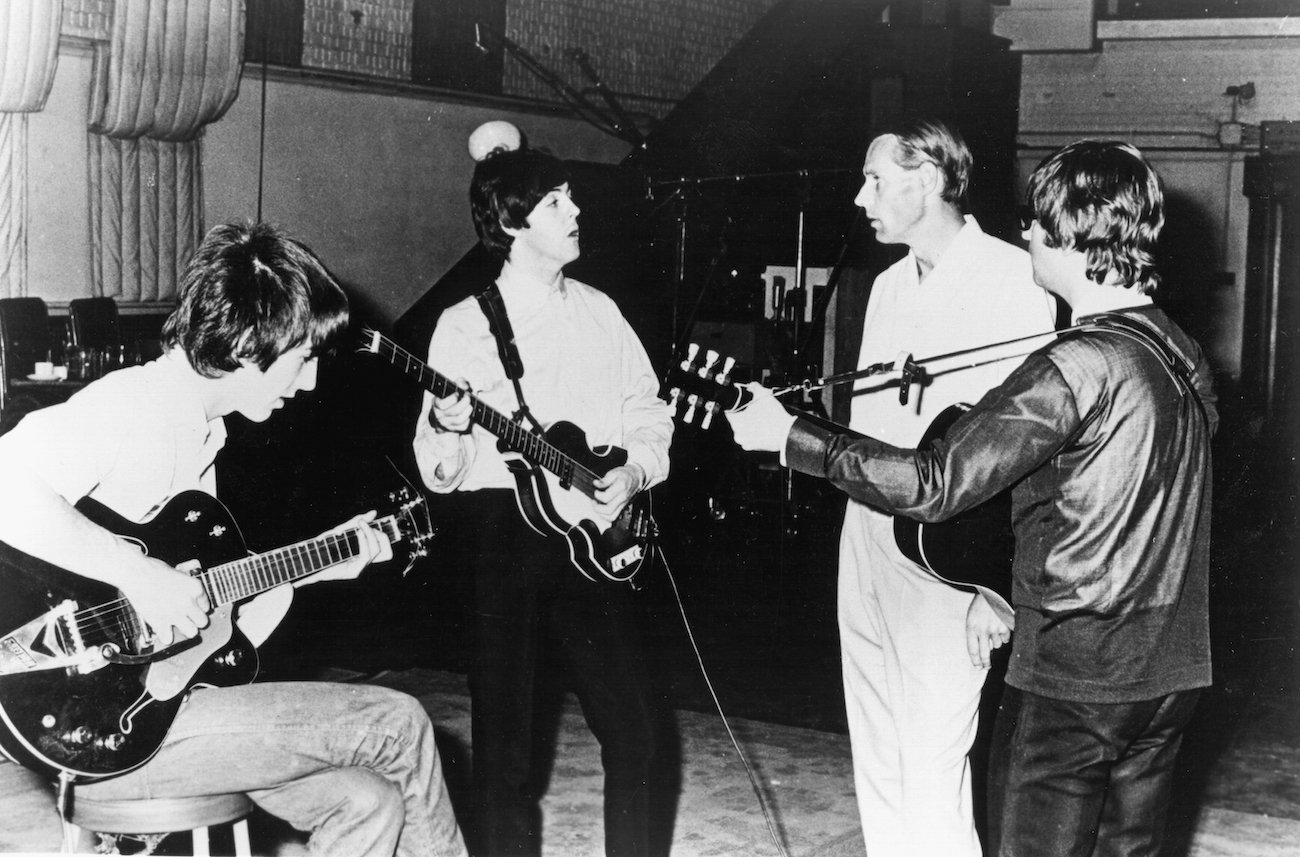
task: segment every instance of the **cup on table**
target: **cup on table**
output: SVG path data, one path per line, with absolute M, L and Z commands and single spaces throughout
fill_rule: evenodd
M 54 378 L 54 367 L 52 362 L 48 361 L 36 361 L 34 364 L 34 374 L 42 378 Z

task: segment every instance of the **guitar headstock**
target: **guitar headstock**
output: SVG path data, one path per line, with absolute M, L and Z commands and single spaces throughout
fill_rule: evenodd
M 379 331 L 367 327 L 362 329 L 357 345 L 356 350 L 359 352 L 376 354 L 380 354 L 380 348 L 383 338 Z
M 741 405 L 748 397 L 748 393 L 734 384 L 730 378 L 737 362 L 731 357 L 723 357 L 711 348 L 701 355 L 698 344 L 691 343 L 684 358 L 673 367 L 668 377 L 666 398 L 677 416 L 685 423 L 693 423 L 699 416 L 701 428 L 707 430 L 718 410 L 731 410 Z
M 388 534 L 393 542 L 404 541 L 408 547 L 408 559 L 402 575 L 410 571 L 416 560 L 429 555 L 429 543 L 435 535 L 428 510 L 426 497 L 407 485 L 389 493 L 388 499 L 392 507 L 392 522 L 394 532 Z

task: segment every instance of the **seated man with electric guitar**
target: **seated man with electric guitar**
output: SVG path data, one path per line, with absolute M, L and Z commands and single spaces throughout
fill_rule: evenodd
M 0 746 L 14 759 L 58 778 L 64 808 L 70 783 L 82 797 L 109 801 L 244 792 L 260 807 L 309 835 L 313 854 L 466 855 L 446 789 L 431 725 L 416 699 L 384 688 L 299 682 L 254 684 L 257 642 L 264 640 L 288 608 L 294 585 L 356 577 L 367 564 L 392 558 L 392 544 L 420 527 L 411 501 L 384 518 L 369 512 L 315 539 L 265 554 L 248 556 L 234 521 L 215 499 L 215 460 L 226 439 L 225 415 L 235 413 L 263 422 L 296 393 L 315 389 L 318 354 L 337 340 L 349 320 L 347 297 L 312 251 L 271 227 L 225 225 L 211 229 L 182 275 L 177 308 L 163 326 L 164 355 L 153 362 L 108 374 L 62 404 L 32 413 L 0 440 L 0 691 Z
M 1014 613 L 1011 659 L 990 753 L 987 853 L 999 857 L 1084 857 L 1095 854 L 1154 857 L 1159 854 L 1179 744 L 1201 690 L 1211 679 L 1208 619 L 1211 438 L 1218 423 L 1209 365 L 1200 348 L 1148 296 L 1158 283 L 1152 254 L 1165 218 L 1157 174 L 1132 145 L 1082 140 L 1047 157 L 1030 177 L 1022 220 L 1037 283 L 1069 304 L 1076 322 L 1069 332 L 1036 351 L 938 438 L 916 450 L 819 426 L 788 413 L 771 394 L 755 386 L 753 402 L 729 416 L 737 441 L 747 449 L 779 451 L 790 468 L 826 478 L 861 503 L 928 521 L 941 521 L 1011 488 L 1015 545 L 1011 594 Z
M 560 160 L 540 150 L 498 148 L 477 163 L 471 186 L 472 214 L 481 243 L 504 261 L 499 277 L 477 299 L 469 298 L 443 311 L 429 345 L 429 365 L 436 370 L 415 429 L 414 449 L 423 479 L 433 492 L 476 491 L 485 511 L 475 534 L 474 651 L 470 675 L 477 851 L 489 855 L 538 853 L 534 699 L 546 643 L 553 643 L 567 666 L 588 723 L 601 744 L 605 776 L 605 838 L 607 854 L 645 855 L 648 847 L 648 784 L 654 746 L 647 688 L 628 582 L 655 549 L 646 490 L 666 477 L 673 422 L 645 350 L 611 298 L 565 275 L 563 268 L 579 256 L 578 208 L 570 194 L 568 170 Z M 464 379 L 458 388 L 437 382 L 438 378 Z

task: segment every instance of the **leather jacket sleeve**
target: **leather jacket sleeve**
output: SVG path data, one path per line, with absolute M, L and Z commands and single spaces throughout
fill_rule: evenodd
M 790 468 L 826 479 L 854 499 L 890 513 L 904 515 L 926 521 L 944 520 L 997 494 L 1043 464 L 1078 430 L 1080 420 L 1071 391 L 1050 359 L 1034 354 L 1000 387 L 988 393 L 973 409 L 956 422 L 945 437 L 919 450 L 900 449 L 869 437 L 855 438 L 798 419 L 788 437 L 785 456 Z

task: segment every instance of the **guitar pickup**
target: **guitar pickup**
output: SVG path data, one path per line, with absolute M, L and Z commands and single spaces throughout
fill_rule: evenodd
M 644 548 L 639 544 L 631 547 L 624 551 L 610 557 L 609 562 L 610 570 L 614 572 L 618 572 L 640 561 L 644 555 Z

